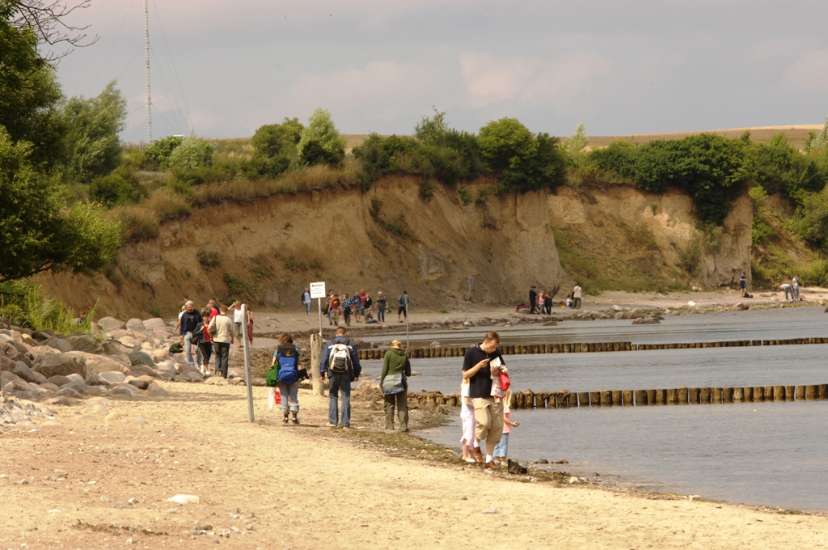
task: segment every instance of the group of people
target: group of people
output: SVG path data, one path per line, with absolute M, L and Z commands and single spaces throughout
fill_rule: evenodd
M 532 285 L 529 291 L 529 301 L 528 306 L 530 314 L 540 314 L 551 315 L 554 303 L 553 299 L 557 291 L 557 287 L 553 290 L 538 290 L 536 286 Z M 568 308 L 580 309 L 582 307 L 583 293 L 583 289 L 577 281 L 562 304 Z
M 481 343 L 470 348 L 465 352 L 462 370 L 461 393 L 461 421 L 462 431 L 461 442 L 463 458 L 466 462 L 482 464 L 487 469 L 507 460 L 509 441 L 512 428 L 519 426 L 519 422 L 512 418 L 510 407 L 511 395 L 511 382 L 507 367 L 499 349 L 501 337 L 495 332 L 489 332 L 484 337 Z
M 352 320 L 358 323 L 373 324 L 385 324 L 386 314 L 389 309 L 387 296 L 381 290 L 377 292 L 376 300 L 363 289 L 351 295 L 347 294 L 339 294 L 333 291 L 329 293 L 322 307 L 323 313 L 327 316 L 330 326 L 339 326 L 341 319 L 346 327 L 350 327 Z M 397 300 L 397 308 L 398 322 L 402 323 L 407 320 L 411 301 L 408 292 L 404 290 Z M 302 293 L 301 300 L 307 315 L 311 312 L 312 302 L 309 289 L 306 288 Z
M 800 293 L 800 289 L 801 283 L 799 277 L 795 275 L 791 279 L 791 283 L 784 283 L 780 285 L 780 289 L 783 290 L 785 296 L 785 300 L 789 302 L 797 302 L 801 301 Z
M 187 300 L 181 308 L 178 318 L 176 329 L 180 337 L 180 345 L 185 355 L 185 360 L 188 365 L 197 367 L 202 375 L 216 374 L 227 378 L 229 369 L 230 346 L 237 341 L 241 344 L 242 323 L 247 322 L 248 336 L 252 343 L 253 315 L 248 310 L 246 322 L 239 302 L 233 302 L 231 306 L 219 305 L 216 300 L 210 299 L 201 311 L 197 309 L 192 300 Z M 210 360 L 215 355 L 214 369 L 210 369 Z

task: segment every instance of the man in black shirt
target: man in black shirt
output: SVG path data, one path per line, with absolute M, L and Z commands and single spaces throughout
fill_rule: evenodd
M 535 285 L 531 285 L 529 292 L 529 301 L 530 309 L 529 313 L 532 314 L 536 313 L 537 293 Z
M 194 309 L 194 305 L 192 301 L 188 300 L 185 305 L 185 310 L 180 318 L 180 334 L 182 338 L 182 343 L 184 348 L 187 365 L 194 366 L 195 363 L 192 351 L 193 344 L 197 342 L 197 338 L 201 333 L 203 326 L 202 316 L 198 310 Z
M 492 454 L 501 437 L 503 426 L 503 413 L 502 398 L 493 391 L 492 375 L 499 375 L 499 367 L 506 365 L 498 349 L 501 340 L 496 332 L 488 332 L 481 343 L 468 349 L 464 356 L 463 377 L 469 381 L 469 396 L 472 400 L 475 420 L 475 436 L 482 447 L 485 441 L 486 457 L 486 467 L 493 467 Z

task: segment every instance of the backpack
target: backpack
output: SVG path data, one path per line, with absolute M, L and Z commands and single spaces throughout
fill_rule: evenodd
M 292 384 L 299 380 L 298 366 L 297 363 L 298 356 L 294 354 L 292 355 L 283 355 L 280 353 L 277 357 L 279 367 L 278 372 L 278 381 L 287 384 Z
M 328 365 L 331 372 L 338 374 L 351 373 L 353 366 L 351 356 L 351 347 L 342 343 L 335 343 L 331 348 Z

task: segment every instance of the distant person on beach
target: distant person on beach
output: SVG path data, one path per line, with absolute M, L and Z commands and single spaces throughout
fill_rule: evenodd
M 387 299 L 384 293 L 380 290 L 377 294 L 377 321 L 383 325 L 385 321 L 385 314 L 387 306 Z
M 785 301 L 788 302 L 792 300 L 792 296 L 791 285 L 788 283 L 782 283 L 779 288 L 784 292 Z
M 739 284 L 740 294 L 744 297 L 746 296 L 747 292 L 747 283 L 746 276 L 744 272 L 741 272 L 739 279 Z
M 800 280 L 798 276 L 792 276 L 791 289 L 792 300 L 796 302 L 800 301 Z
M 320 371 L 323 378 L 327 377 L 329 382 L 329 426 L 349 428 L 351 411 L 350 402 L 351 386 L 352 382 L 358 379 L 361 372 L 361 367 L 357 348 L 346 335 L 347 333 L 345 327 L 337 327 L 335 338 L 325 348 L 320 361 Z M 339 407 L 339 397 L 341 393 L 342 399 L 342 408 Z
M 216 299 L 209 299 L 205 308 L 209 310 L 209 314 L 206 316 L 208 321 L 219 314 L 219 310 L 216 304 Z M 205 316 L 203 312 L 202 311 L 202 315 Z
M 501 438 L 494 450 L 493 457 L 495 461 L 500 464 L 504 464 L 507 462 L 510 436 L 512 428 L 520 426 L 519 421 L 513 420 L 511 415 L 510 402 L 512 393 L 511 390 L 507 390 L 504 395 L 503 400 L 503 426 Z
M 543 308 L 543 312 L 547 315 L 551 315 L 552 311 L 553 299 L 551 293 L 547 291 L 544 294 Z
M 465 352 L 463 367 L 463 377 L 469 381 L 469 396 L 472 400 L 474 410 L 475 428 L 475 437 L 481 446 L 485 443 L 486 456 L 485 461 L 486 467 L 494 467 L 492 454 L 502 435 L 503 421 L 503 412 L 502 395 L 498 395 L 498 387 L 493 386 L 493 377 L 499 374 L 500 369 L 505 363 L 499 350 L 500 338 L 496 332 L 487 332 L 481 343 L 470 348 Z
M 208 307 L 202 310 L 202 322 L 198 344 L 198 361 L 201 374 L 205 376 L 209 375 L 209 364 L 213 349 L 213 344 L 211 336 L 209 332 L 209 326 L 210 322 L 215 315 L 212 315 L 212 310 Z
M 229 355 L 230 347 L 234 340 L 235 331 L 233 322 L 228 315 L 228 311 L 226 306 L 221 306 L 219 315 L 215 317 L 210 321 L 208 329 L 212 339 L 214 348 L 213 351 L 216 357 L 215 362 L 216 371 L 226 379 L 228 375 L 229 365 Z
M 530 309 L 529 313 L 532 314 L 536 313 L 537 294 L 536 285 L 531 285 L 529 292 L 529 305 Z
M 536 311 L 539 315 L 543 313 L 544 302 L 545 298 L 546 295 L 544 291 L 540 291 L 537 296 L 537 304 Z
M 304 306 L 306 312 L 306 316 L 310 316 L 311 305 L 312 301 L 311 300 L 311 296 L 308 288 L 305 288 L 301 299 Z
M 235 332 L 234 334 L 237 339 L 239 339 L 239 344 L 241 344 L 241 327 L 243 320 L 242 316 L 241 303 L 238 301 L 234 301 L 230 306 L 233 316 L 232 320 L 235 328 Z
M 398 302 L 398 322 L 401 323 L 403 322 L 403 317 L 407 322 L 408 311 L 410 303 L 410 297 L 405 289 L 399 297 Z
M 194 303 L 189 299 L 185 304 L 185 309 L 182 313 L 179 320 L 179 329 L 183 347 L 184 347 L 186 363 L 191 366 L 195 366 L 195 361 L 193 355 L 193 345 L 198 343 L 198 335 L 202 329 L 202 318 L 201 313 L 194 308 Z
M 341 308 L 342 302 L 339 296 L 333 293 L 331 300 L 329 311 L 330 313 L 329 317 L 331 321 L 331 326 L 338 326 L 341 313 Z
M 403 352 L 401 342 L 395 339 L 391 342 L 390 347 L 385 354 L 383 361 L 383 366 L 380 378 L 380 386 L 384 394 L 385 430 L 394 431 L 394 424 L 395 410 L 399 423 L 399 431 L 408 432 L 407 378 L 411 376 L 411 367 L 407 354 Z
M 352 301 L 350 297 L 346 294 L 342 302 L 342 308 L 343 316 L 346 327 L 350 327 L 351 318 L 352 314 Z
M 576 309 L 580 309 L 582 305 L 583 289 L 577 281 L 572 291 L 573 307 Z
M 298 391 L 300 379 L 299 358 L 299 352 L 290 334 L 283 334 L 279 339 L 279 344 L 273 355 L 273 364 L 276 368 L 278 385 L 282 398 L 281 408 L 283 415 L 283 423 L 287 424 L 291 415 L 293 424 L 299 424 L 298 414 L 299 410 Z

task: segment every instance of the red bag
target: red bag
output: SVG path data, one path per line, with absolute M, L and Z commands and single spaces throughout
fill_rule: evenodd
M 509 390 L 511 383 L 508 373 L 501 370 L 499 373 L 499 378 L 501 389 L 504 393 Z
M 278 388 L 274 388 L 274 403 L 278 405 L 279 404 L 281 404 L 282 398 L 281 393 L 279 388 L 277 387 Z

